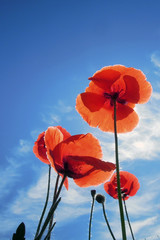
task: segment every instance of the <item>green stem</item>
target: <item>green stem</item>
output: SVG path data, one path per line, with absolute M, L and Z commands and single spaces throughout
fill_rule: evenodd
M 133 240 L 135 240 L 134 236 L 130 222 L 128 214 L 126 205 L 124 197 L 123 196 L 123 201 L 126 215 L 128 222 L 131 233 L 132 237 Z
M 56 223 L 55 221 L 54 223 L 50 228 L 48 232 L 46 238 L 45 236 L 44 240 L 47 240 L 50 234 L 54 227 Z
M 49 165 L 48 180 L 48 185 L 46 199 L 44 207 L 42 212 L 41 217 L 39 221 L 39 223 L 37 229 L 36 234 L 34 239 L 36 239 L 37 235 L 38 236 L 42 221 L 45 213 L 48 202 L 49 196 L 50 187 L 50 183 L 51 169 L 51 165 Z
M 57 174 L 56 182 L 54 190 L 53 200 L 53 204 L 54 203 L 56 195 L 57 192 L 59 179 L 60 176 L 61 175 Z M 53 214 L 50 220 L 48 231 L 48 233 L 46 239 L 49 240 L 50 240 L 51 234 L 51 230 L 50 230 L 52 227 L 53 220 L 54 216 L 54 214 Z
M 104 201 L 102 204 L 104 217 L 107 225 L 110 233 L 113 239 L 113 240 L 117 240 L 116 239 L 112 231 L 110 226 L 106 215 L 105 210 Z
M 43 225 L 39 234 L 35 239 L 36 240 L 40 240 L 49 222 L 51 217 L 52 217 L 52 216 L 58 205 L 61 200 L 61 198 L 59 198 L 56 202 L 55 201 L 53 205 L 52 203 L 52 205 L 49 212 Z
M 55 202 L 58 198 L 62 188 L 65 180 L 67 176 L 68 175 L 64 174 L 63 178 L 59 187 L 58 191 L 55 195 L 55 198 L 54 200 Z
M 124 215 L 122 201 L 121 193 L 120 178 L 119 167 L 118 150 L 118 144 L 117 129 L 116 120 L 117 122 L 116 113 L 116 100 L 114 100 L 114 128 L 115 144 L 115 149 L 116 165 L 117 182 L 118 193 L 118 197 L 119 207 L 121 223 L 122 234 L 122 238 L 123 240 L 127 240 L 126 233 L 124 217 Z
M 43 225 L 40 233 L 35 239 L 36 240 L 40 240 L 45 230 L 48 225 L 49 222 L 51 218 L 54 213 L 54 212 L 56 209 L 61 199 L 60 197 L 59 199 L 59 196 L 63 186 L 63 184 L 67 176 L 65 173 L 64 175 L 60 185 L 57 193 L 55 197 L 54 202 L 53 202 L 48 214 L 45 221 Z
M 93 211 L 95 199 L 93 195 L 92 199 L 92 203 L 90 215 L 89 228 L 89 238 L 88 239 L 90 240 L 91 238 L 91 227 L 92 221 Z

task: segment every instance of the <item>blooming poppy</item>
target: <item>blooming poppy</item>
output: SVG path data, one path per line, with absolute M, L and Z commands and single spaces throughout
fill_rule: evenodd
M 137 192 L 140 187 L 139 181 L 138 180 L 136 176 L 128 172 L 124 171 L 120 171 L 120 181 L 121 189 L 122 199 L 127 200 L 130 196 L 134 196 Z M 107 193 L 111 196 L 116 199 L 118 199 L 117 184 L 117 180 L 116 171 L 112 176 L 110 180 L 104 184 L 104 188 Z
M 43 162 L 47 164 L 50 164 L 50 162 L 47 156 L 47 150 L 45 140 L 45 131 L 41 133 L 40 133 L 38 137 L 36 142 L 34 144 L 33 151 L 37 158 L 38 158 Z M 52 141 L 53 139 L 54 145 L 53 143 L 52 149 L 61 141 L 65 139 L 71 135 L 65 130 L 65 129 L 60 126 L 56 126 L 58 127 L 50 127 L 47 129 L 51 129 L 49 133 L 53 135 Z M 49 143 L 48 143 L 46 144 L 51 144 Z
M 115 164 L 107 162 L 101 161 L 102 155 L 102 151 L 99 142 L 92 134 L 88 133 L 89 134 L 81 134 L 72 136 L 63 141 L 60 142 L 53 150 L 49 149 L 50 160 L 52 165 L 56 170 L 59 173 L 68 177 L 73 178 L 76 184 L 81 187 L 86 187 L 100 184 L 104 182 L 109 179 L 115 168 Z M 46 131 L 45 140 L 48 141 L 50 137 Z
M 122 65 L 115 65 L 113 66 L 103 67 L 102 69 L 96 72 L 93 76 L 89 78 L 90 82 L 84 93 L 79 94 L 76 101 L 76 108 L 79 113 L 88 124 L 93 127 L 99 127 L 103 131 L 114 132 L 114 101 L 116 101 L 117 128 L 117 132 L 122 133 L 131 131 L 135 128 L 138 123 L 139 119 L 137 114 L 134 110 L 135 104 L 139 104 L 146 103 L 149 99 L 151 95 L 152 89 L 151 84 L 145 80 L 146 78 L 142 71 L 132 68 L 128 68 Z

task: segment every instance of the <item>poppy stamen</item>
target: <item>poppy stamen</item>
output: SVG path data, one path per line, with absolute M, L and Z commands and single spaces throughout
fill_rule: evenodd
M 117 102 L 122 104 L 122 105 L 126 104 L 126 100 L 121 98 L 119 95 L 121 95 L 119 94 L 125 90 L 121 89 L 120 91 L 114 91 L 110 93 L 105 92 L 104 95 L 104 96 L 106 99 L 110 99 L 110 105 L 113 106 L 114 104 L 115 99 Z

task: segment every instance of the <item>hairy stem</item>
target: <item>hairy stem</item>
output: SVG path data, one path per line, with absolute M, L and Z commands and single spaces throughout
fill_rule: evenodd
M 96 197 L 92 196 L 92 202 L 90 215 L 89 228 L 89 235 L 88 239 L 90 240 L 91 238 L 91 228 L 92 222 L 93 210 L 94 206 L 95 198 Z
M 125 224 L 123 208 L 122 201 L 121 192 L 120 179 L 119 166 L 118 149 L 118 142 L 117 131 L 117 127 L 116 120 L 117 122 L 116 111 L 116 100 L 114 100 L 114 129 L 115 145 L 115 149 L 116 165 L 117 182 L 118 197 L 119 207 L 121 223 L 122 237 L 123 240 L 124 240 L 128 239 L 126 237 L 126 233 Z
M 39 232 L 42 222 L 47 206 L 49 197 L 50 186 L 50 182 L 51 170 L 51 165 L 49 165 L 48 180 L 48 185 L 46 199 L 45 203 L 41 216 L 37 229 L 36 234 L 34 239 L 36 239 L 37 235 L 38 237 Z
M 54 214 L 53 214 L 50 220 L 48 231 L 48 233 L 46 239 L 49 240 L 50 240 L 51 234 L 51 230 L 50 230 L 52 227 L 53 220 L 54 216 Z M 54 190 L 53 201 L 54 203 L 55 199 L 57 193 L 59 178 L 60 176 L 61 175 L 57 174 L 56 182 Z
M 116 239 L 113 233 L 109 224 L 105 210 L 104 201 L 102 204 L 104 217 L 107 225 L 110 233 L 113 239 L 113 240 L 117 240 Z
M 125 204 L 125 200 L 123 197 L 123 201 L 126 215 L 129 226 L 131 232 L 132 238 L 134 240 L 135 240 L 134 236 L 130 222 L 129 217 L 127 210 L 126 203 Z

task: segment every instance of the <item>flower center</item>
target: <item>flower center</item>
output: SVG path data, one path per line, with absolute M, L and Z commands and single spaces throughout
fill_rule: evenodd
M 122 187 L 121 190 L 121 194 L 122 198 L 124 198 L 128 196 L 128 189 Z M 115 190 L 117 193 L 118 195 L 118 188 L 116 186 Z
M 126 100 L 121 97 L 120 94 L 123 90 L 123 89 L 119 91 L 115 91 L 114 93 L 114 91 L 109 93 L 105 92 L 104 95 L 105 98 L 110 100 L 110 105 L 113 106 L 114 104 L 115 99 L 118 103 L 124 104 L 122 105 L 126 104 Z

